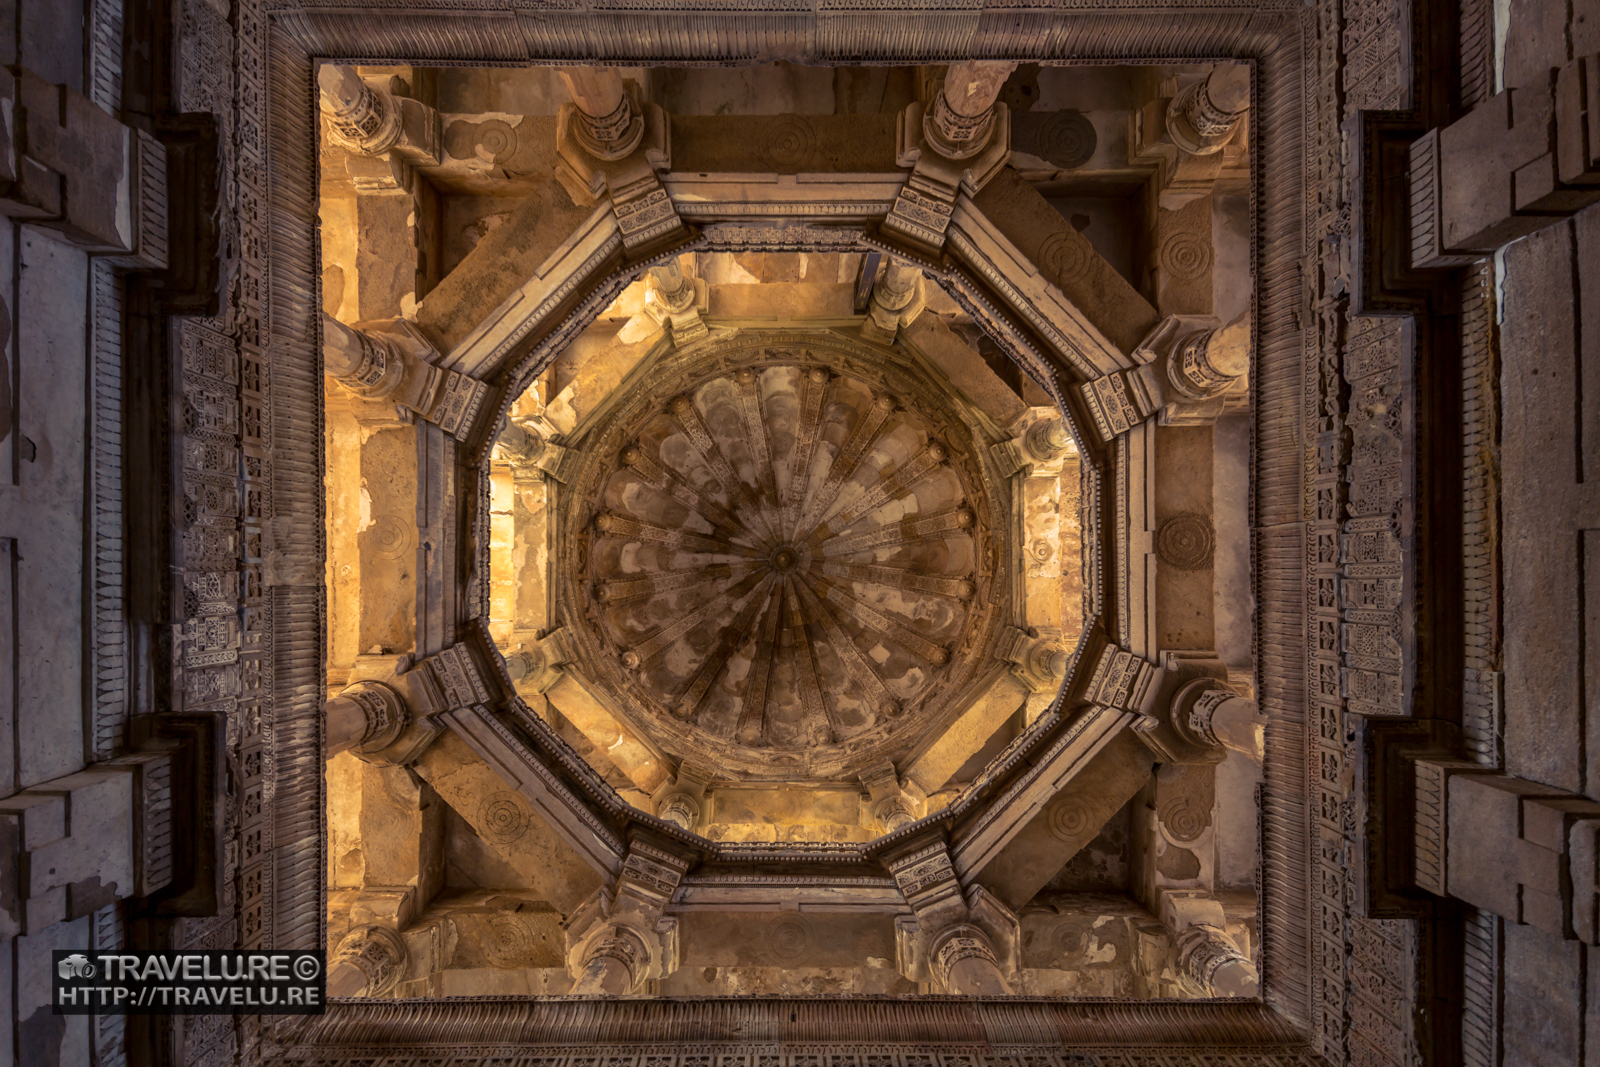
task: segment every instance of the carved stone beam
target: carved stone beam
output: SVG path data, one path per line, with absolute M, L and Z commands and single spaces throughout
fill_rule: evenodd
M 557 177 L 578 202 L 591 203 L 609 195 L 627 254 L 637 261 L 690 239 L 690 231 L 685 227 L 656 173 L 670 168 L 670 119 L 658 106 L 641 101 L 636 83 L 624 82 L 614 68 L 572 67 L 559 69 L 574 102 L 563 106 L 557 120 Z
M 1413 879 L 1417 887 L 1437 895 L 1455 897 L 1516 924 L 1532 926 L 1555 938 L 1600 945 L 1600 802 L 1457 759 L 1417 758 L 1411 772 L 1415 803 Z
M 147 133 L 122 124 L 85 96 L 63 85 L 53 85 L 24 67 L 0 68 L 0 188 L 0 215 L 37 225 L 90 254 L 108 257 L 115 265 L 135 269 L 165 268 L 168 264 L 168 225 L 167 153 L 163 144 Z
M 421 166 L 439 166 L 441 159 L 440 119 L 434 109 L 415 100 L 397 97 L 364 81 L 353 67 L 325 63 L 318 72 L 320 107 L 328 122 L 330 139 L 353 153 L 373 157 L 391 155 L 406 164 Z
M 1227 63 L 1215 66 L 1206 78 L 1189 86 L 1172 99 L 1167 112 L 1167 132 L 1179 149 L 1192 155 L 1208 155 L 1218 152 L 1231 138 L 1248 111 L 1250 102 L 1250 71 L 1248 65 Z
M 886 346 L 893 344 L 899 331 L 910 326 L 926 308 L 925 281 L 921 270 L 912 265 L 891 261 L 873 288 L 866 318 L 861 329 L 863 339 Z
M 325 373 L 359 396 L 373 400 L 390 401 L 435 424 L 461 441 L 470 437 L 487 391 L 487 385 L 463 374 L 432 365 L 440 355 L 413 325 L 402 319 L 364 329 L 349 327 L 323 312 L 323 352 Z
M 326 992 L 329 997 L 383 997 L 393 993 L 406 973 L 409 955 L 405 942 L 394 930 L 378 925 L 363 925 L 350 930 L 340 942 L 328 967 Z
M 674 344 L 681 347 L 707 337 L 710 330 L 701 317 L 708 305 L 708 284 L 701 279 L 685 275 L 677 258 L 673 257 L 649 270 L 655 286 L 646 292 L 644 309 L 660 326 L 670 328 Z

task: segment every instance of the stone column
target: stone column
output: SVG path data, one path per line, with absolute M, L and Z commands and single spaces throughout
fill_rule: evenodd
M 908 779 L 902 779 L 893 763 L 886 761 L 860 774 L 860 781 L 867 790 L 868 797 L 863 810 L 863 824 L 884 834 L 889 834 L 921 818 L 926 809 L 926 796 L 916 784 Z
M 967 159 L 981 152 L 988 145 L 994 123 L 994 106 L 1002 85 L 1018 65 L 1013 61 L 969 61 L 949 66 L 941 91 L 930 104 L 924 116 L 923 128 L 927 140 L 941 155 L 954 160 Z
M 387 152 L 399 139 L 401 130 L 398 110 L 389 94 L 375 89 L 364 82 L 353 67 L 325 63 L 318 72 L 321 110 L 328 119 L 331 134 L 337 142 L 357 154 L 376 156 Z
M 1168 107 L 1167 128 L 1174 142 L 1183 151 L 1196 156 L 1217 153 L 1231 137 L 1248 110 L 1250 102 L 1250 73 L 1247 65 L 1230 63 L 1216 65 L 1206 78 L 1179 92 Z
M 995 950 L 987 934 L 976 925 L 963 923 L 949 927 L 936 936 L 930 946 L 931 968 L 938 986 L 946 993 L 958 995 L 985 996 L 1010 995 L 1013 991 L 1000 970 Z
M 353 748 L 359 755 L 376 753 L 394 743 L 411 724 L 412 717 L 402 697 L 393 688 L 378 682 L 365 681 L 351 686 L 325 703 L 326 733 L 326 754 L 329 758 Z
M 1221 746 L 1245 755 L 1259 763 L 1264 759 L 1264 722 L 1255 703 L 1246 699 L 1212 679 L 1197 679 L 1180 689 L 1172 698 L 1172 724 L 1185 739 L 1203 746 Z
M 1167 381 L 1180 396 L 1193 400 L 1207 399 L 1225 392 L 1250 370 L 1251 328 L 1249 313 L 1245 312 L 1224 326 L 1192 336 L 1172 350 L 1167 359 Z
M 579 66 L 559 68 L 558 72 L 570 93 L 579 117 L 573 129 L 583 149 L 596 159 L 608 161 L 618 160 L 632 153 L 641 141 L 644 131 L 643 118 L 627 92 L 619 73 L 613 68 Z
M 707 337 L 709 330 L 699 314 L 704 302 L 705 283 L 684 274 L 677 258 L 673 257 L 650 269 L 656 286 L 646 294 L 645 311 L 660 324 L 670 328 L 675 345 L 682 346 Z
M 1033 627 L 1032 633 L 1009 626 L 996 650 L 1000 657 L 1013 663 L 1012 673 L 1033 693 L 1055 693 L 1061 686 L 1071 659 L 1061 643 L 1062 636 L 1059 629 L 1048 627 Z
M 328 997 L 383 997 L 393 992 L 403 978 L 409 961 L 406 945 L 396 932 L 385 927 L 369 925 L 355 928 L 348 932 L 339 944 L 328 969 L 327 992 Z
M 324 312 L 322 316 L 324 372 L 360 397 L 396 403 L 461 439 L 470 435 L 488 386 L 459 372 L 443 370 L 432 364 L 440 355 L 413 325 L 402 319 L 383 325 L 384 332 L 350 327 Z
M 1240 952 L 1235 942 L 1220 928 L 1205 923 L 1188 926 L 1179 936 L 1175 944 L 1178 966 L 1185 980 L 1202 996 L 1237 997 L 1253 998 L 1259 994 L 1259 976 L 1254 964 Z
M 868 309 L 868 315 L 862 326 L 861 334 L 864 339 L 883 345 L 893 344 L 899 330 L 910 326 L 926 307 L 925 284 L 920 268 L 910 265 L 891 261 L 874 287 Z

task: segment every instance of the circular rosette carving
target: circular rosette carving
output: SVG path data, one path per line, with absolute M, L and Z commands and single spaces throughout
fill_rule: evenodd
M 402 558 L 415 548 L 415 524 L 393 514 L 382 514 L 376 518 L 368 534 L 373 554 L 380 559 L 395 560 Z
M 496 843 L 509 844 L 520 839 L 527 831 L 529 817 L 523 802 L 517 794 L 506 791 L 491 793 L 480 805 L 476 830 L 483 836 Z
M 1039 130 L 1036 154 L 1041 158 L 1063 169 L 1069 170 L 1081 167 L 1091 159 L 1097 147 L 1097 136 L 1094 126 L 1081 112 L 1073 110 L 1055 112 Z
M 1191 842 L 1200 837 L 1210 823 L 1210 813 L 1202 810 L 1187 795 L 1179 795 L 1164 802 L 1158 809 L 1158 819 L 1169 837 L 1178 842 Z
M 1048 279 L 1063 289 L 1081 277 L 1087 270 L 1090 262 L 1090 247 L 1087 239 L 1064 231 L 1059 231 L 1044 239 L 1038 255 L 1038 266 Z
M 535 951 L 534 940 L 525 920 L 514 914 L 501 912 L 492 916 L 486 922 L 482 940 L 485 957 L 495 968 L 514 969 L 527 966 Z
M 1202 570 L 1212 567 L 1215 545 L 1215 535 L 1211 522 L 1206 516 L 1192 513 L 1183 513 L 1172 517 L 1161 524 L 1157 531 L 1156 546 L 1158 558 L 1162 563 L 1181 570 Z
M 762 150 L 762 157 L 773 170 L 781 172 L 793 172 L 804 170 L 811 161 L 816 148 L 816 135 L 811 125 L 803 116 L 785 116 L 778 120 L 769 128 Z
M 1047 815 L 1049 828 L 1053 836 L 1063 841 L 1079 841 L 1092 829 L 1090 812 L 1082 800 L 1071 796 L 1062 796 L 1049 807 Z
M 767 930 L 766 943 L 771 954 L 781 960 L 792 961 L 805 956 L 813 947 L 814 937 L 810 925 L 803 918 L 796 916 L 785 916 L 772 923 Z
M 993 521 L 988 486 L 996 482 L 949 391 L 891 367 L 863 346 L 809 335 L 786 344 L 739 341 L 706 346 L 668 373 L 643 376 L 590 439 L 600 441 L 570 483 L 595 487 L 562 518 L 574 556 L 558 565 L 584 609 L 577 673 L 628 694 L 614 702 L 630 725 L 674 758 L 696 758 L 746 778 L 847 778 L 877 759 L 909 750 L 991 648 L 997 625 L 980 604 L 991 584 Z
M 1162 243 L 1160 251 L 1160 263 L 1175 279 L 1189 281 L 1198 279 L 1212 268 L 1213 252 L 1210 242 L 1200 235 L 1187 231 L 1181 231 L 1171 235 Z

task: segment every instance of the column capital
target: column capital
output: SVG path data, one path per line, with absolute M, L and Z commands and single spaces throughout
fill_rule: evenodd
M 434 109 L 416 100 L 399 98 L 363 80 L 353 67 L 329 63 L 322 65 L 317 74 L 320 109 L 328 121 L 330 140 L 353 153 L 373 158 L 393 154 L 406 163 L 437 166 L 441 161 L 441 137 L 438 116 Z
M 442 369 L 433 364 L 441 355 L 413 324 L 402 318 L 369 324 L 364 328 L 350 327 L 324 312 L 322 316 L 324 370 L 342 385 L 365 399 L 390 401 L 435 424 L 460 440 L 471 435 L 487 391 L 487 385 L 456 371 Z
M 1012 672 L 1032 693 L 1053 693 L 1059 689 L 1065 677 L 1071 658 L 1062 643 L 1062 632 L 1056 627 L 1035 627 L 1024 630 L 1007 626 L 997 647 L 997 655 L 1012 663 Z
M 873 288 L 866 318 L 861 327 L 861 334 L 864 339 L 886 346 L 893 344 L 900 330 L 910 326 L 926 308 L 926 285 L 921 269 L 913 265 L 891 260 Z
M 1184 981 L 1200 996 L 1255 997 L 1259 991 L 1259 977 L 1256 967 L 1240 950 L 1237 944 L 1219 927 L 1207 924 L 1196 924 L 1188 927 L 1179 934 L 1174 943 L 1178 967 Z
M 1208 155 L 1218 152 L 1231 137 L 1248 111 L 1250 102 L 1250 71 L 1245 64 L 1224 63 L 1215 65 L 1205 78 L 1180 91 L 1167 108 L 1167 131 L 1179 149 L 1192 155 Z
M 659 906 L 653 906 L 635 893 L 620 891 L 616 893 L 602 887 L 574 911 L 565 924 L 567 939 L 567 966 L 575 981 L 573 994 L 624 994 L 638 991 L 647 980 L 660 978 L 676 970 L 679 959 L 677 919 L 662 915 Z
M 649 269 L 653 286 L 646 292 L 644 311 L 660 325 L 670 329 L 674 344 L 681 347 L 703 339 L 710 333 L 701 316 L 708 306 L 708 284 L 701 279 L 685 275 L 677 258 L 673 256 Z
M 949 160 L 965 160 L 977 155 L 987 147 L 994 132 L 997 114 L 1005 106 L 996 102 L 1001 87 L 1017 66 L 1016 61 L 967 61 L 951 65 L 923 116 L 922 129 L 928 145 Z
M 395 931 L 383 926 L 363 925 L 352 929 L 341 939 L 329 968 L 330 995 L 377 997 L 387 996 L 395 990 L 404 976 L 409 960 L 409 955 L 405 942 Z M 348 976 L 344 982 L 335 982 L 335 971 L 340 970 L 352 977 L 351 967 L 361 976 L 354 984 Z M 335 986 L 342 986 L 338 993 L 334 992 Z

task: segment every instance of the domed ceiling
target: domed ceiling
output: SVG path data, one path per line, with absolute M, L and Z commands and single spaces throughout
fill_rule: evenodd
M 558 499 L 555 596 L 579 655 L 578 667 L 620 716 L 674 760 L 694 760 L 732 778 L 783 780 L 853 777 L 869 766 L 905 757 L 986 681 L 1003 604 L 1010 489 L 986 453 L 1000 432 L 913 358 L 828 331 L 751 332 L 746 329 L 643 363 L 592 420 L 571 435 L 583 459 Z

